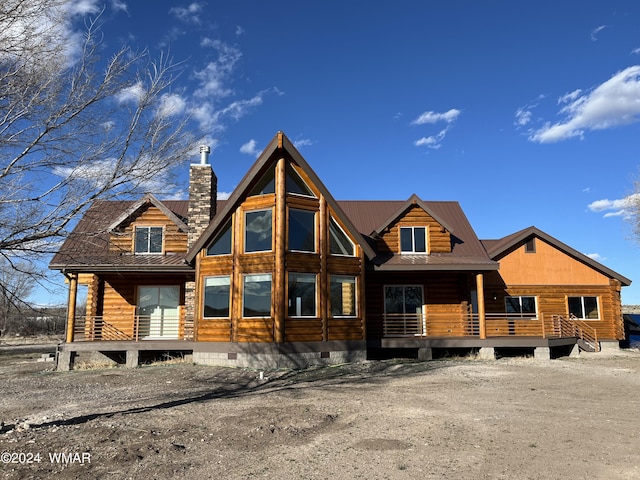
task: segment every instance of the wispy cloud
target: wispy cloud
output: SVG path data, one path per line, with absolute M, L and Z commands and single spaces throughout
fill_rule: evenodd
M 637 209 L 640 204 L 640 194 L 633 194 L 624 198 L 612 200 L 606 199 L 597 200 L 589 204 L 587 207 L 590 211 L 597 213 L 604 213 L 603 217 L 605 218 L 621 216 L 624 217 L 629 217 L 633 210 Z
M 600 262 L 602 262 L 606 260 L 606 257 L 604 257 L 597 253 L 590 253 L 585 255 L 593 260 Z
M 160 99 L 160 103 L 157 112 L 158 116 L 167 117 L 179 115 L 185 112 L 187 104 L 186 99 L 182 96 L 178 94 L 163 94 Z
M 168 12 L 173 15 L 180 20 L 189 23 L 199 24 L 201 20 L 199 16 L 204 6 L 204 3 L 194 2 L 184 7 L 172 7 Z
M 631 54 L 640 54 L 640 47 L 636 48 L 631 51 Z
M 257 142 L 253 139 L 251 139 L 240 147 L 240 152 L 246 154 L 253 156 L 257 156 L 259 152 L 257 148 Z
M 592 30 L 590 36 L 592 41 L 598 41 L 597 36 L 599 33 L 600 32 L 608 26 L 605 25 L 601 25 L 593 29 Z
M 534 142 L 545 143 L 557 142 L 574 137 L 582 138 L 586 130 L 603 130 L 640 121 L 640 65 L 635 65 L 617 73 L 611 78 L 587 93 L 577 90 L 562 96 L 558 103 L 570 102 L 560 109 L 559 114 L 565 115 L 565 120 L 552 124 L 548 121 L 542 128 L 530 132 L 529 140 Z
M 143 86 L 142 82 L 138 82 L 134 84 L 121 90 L 116 96 L 116 100 L 120 103 L 126 103 L 133 102 L 138 103 L 146 93 Z
M 218 56 L 215 60 L 210 62 L 202 69 L 194 72 L 194 76 L 198 80 L 199 85 L 195 92 L 195 96 L 210 98 L 219 98 L 229 96 L 233 91 L 227 86 L 228 80 L 238 62 L 242 56 L 240 50 L 221 41 L 205 38 L 201 43 L 202 46 L 214 48 L 217 52 Z
M 533 101 L 517 109 L 515 113 L 515 120 L 514 124 L 518 127 L 523 127 L 527 125 L 532 121 L 533 113 L 533 109 L 537 107 L 540 100 L 544 99 L 546 95 L 541 94 Z
M 461 111 L 457 109 L 452 109 L 441 113 L 430 111 L 424 112 L 411 122 L 411 125 L 417 125 L 434 124 L 443 122 L 447 125 L 436 134 L 421 138 L 413 142 L 415 146 L 426 146 L 432 149 L 440 149 L 442 141 L 445 137 L 448 131 L 461 113 Z
M 128 6 L 124 1 L 120 0 L 111 0 L 110 5 L 111 3 L 111 8 L 116 11 L 122 11 L 126 13 L 128 13 Z
M 309 146 L 313 145 L 313 142 L 309 139 L 302 138 L 293 141 L 294 146 L 298 149 L 303 148 L 301 147 Z

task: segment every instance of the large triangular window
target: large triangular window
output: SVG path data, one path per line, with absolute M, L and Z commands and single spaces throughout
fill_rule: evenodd
M 292 164 L 287 164 L 286 171 L 286 192 L 293 194 L 311 197 L 316 197 L 312 190 L 308 186 L 291 165 Z
M 330 253 L 333 255 L 354 256 L 356 247 L 332 216 L 331 218 L 329 227 L 330 233 Z
M 252 190 L 250 191 L 249 196 L 255 196 L 262 195 L 271 194 L 275 193 L 275 162 L 265 173 L 258 183 L 254 186 Z
M 211 256 L 220 255 L 227 255 L 231 254 L 232 236 L 232 228 L 231 230 L 232 223 L 230 219 L 227 223 L 219 233 L 214 239 L 210 245 L 207 250 L 207 255 Z

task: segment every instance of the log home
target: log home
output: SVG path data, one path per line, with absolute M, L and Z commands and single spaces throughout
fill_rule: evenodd
M 458 202 L 424 201 L 414 194 L 404 201 L 337 201 L 285 135 L 278 132 L 227 200 L 216 200 L 217 179 L 208 161 L 208 147 L 201 147 L 201 162 L 190 166 L 189 201 L 162 201 L 149 193 L 138 201 L 97 201 L 89 208 L 49 265 L 64 274 L 70 287 L 66 339 L 58 351 L 58 369 L 70 369 L 77 352 L 94 351 L 124 359 L 130 367 L 138 364 L 141 352 L 181 352 L 191 355 L 195 363 L 278 368 L 363 360 L 368 356 L 409 353 L 426 360 L 443 351 L 468 350 L 491 356 L 515 348 L 547 358 L 579 349 L 597 350 L 624 338 L 620 291 L 631 281 L 532 226 L 500 240 L 479 240 Z M 87 286 L 86 315 L 76 315 L 78 284 Z

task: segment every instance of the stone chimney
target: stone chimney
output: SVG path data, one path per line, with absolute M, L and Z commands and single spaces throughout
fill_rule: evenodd
M 191 164 L 190 169 L 189 192 L 188 221 L 188 246 L 191 247 L 198 239 L 215 215 L 216 211 L 217 178 L 208 161 L 210 150 L 209 146 L 202 145 L 200 148 L 200 164 Z

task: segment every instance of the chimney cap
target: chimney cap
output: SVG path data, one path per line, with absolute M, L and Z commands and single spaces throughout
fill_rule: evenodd
M 203 165 L 207 165 L 208 163 L 208 158 L 210 151 L 211 153 L 211 148 L 207 145 L 201 145 L 199 149 L 200 151 L 200 164 Z

